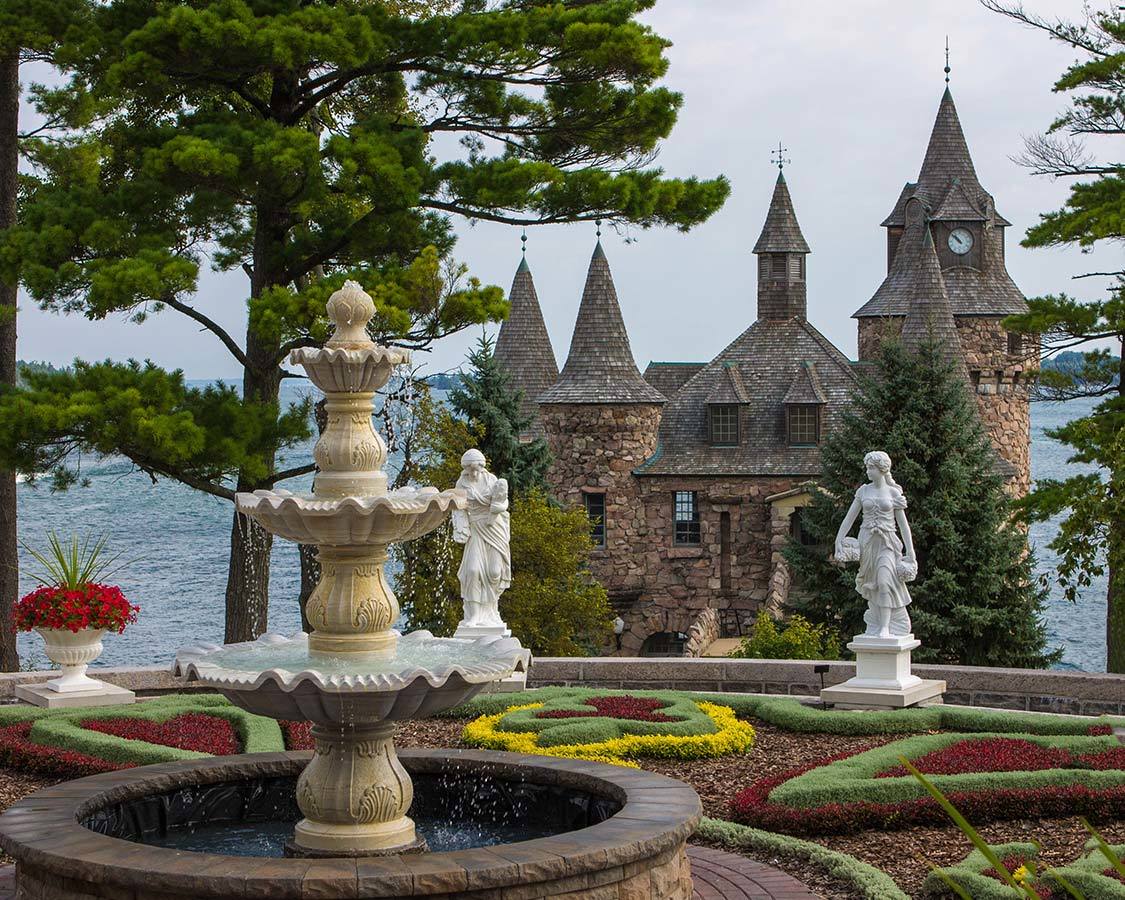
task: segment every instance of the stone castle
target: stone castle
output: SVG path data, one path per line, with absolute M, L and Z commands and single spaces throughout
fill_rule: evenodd
M 761 234 L 752 251 L 757 257 L 757 319 L 710 362 L 652 362 L 642 375 L 635 363 L 606 255 L 598 242 L 590 263 L 567 360 L 558 371 L 527 261 L 521 262 L 511 289 L 511 314 L 502 326 L 495 349 L 535 422 L 526 439 L 544 435 L 554 458 L 547 478 L 558 501 L 586 507 L 596 543 L 590 564 L 626 625 L 619 652 L 628 655 L 697 655 L 716 637 L 744 634 L 762 609 L 781 610 L 791 583 L 781 551 L 790 536 L 801 538 L 800 513 L 820 469 L 820 441 L 837 421 L 855 383 L 855 367 L 873 356 L 880 341 L 896 335 L 908 346 L 936 334 L 977 395 L 980 414 L 1012 492 L 1023 493 L 1030 485 L 1030 444 L 1027 375 L 1038 363 L 1035 342 L 1004 330 L 1001 320 L 1028 307 L 1004 266 L 1005 221 L 976 174 L 951 94 L 945 90 L 918 178 L 906 184 L 886 220 L 888 274 L 869 301 L 856 311 L 860 363 L 852 362 L 807 320 L 806 259 L 811 250 L 801 231 L 785 178 L 780 172 Z

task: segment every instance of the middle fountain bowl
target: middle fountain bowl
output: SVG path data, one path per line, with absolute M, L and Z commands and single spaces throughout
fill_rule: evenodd
M 394 629 L 400 606 L 384 575 L 388 544 L 416 539 L 441 525 L 451 510 L 467 504 L 463 491 L 407 488 L 387 492 L 386 444 L 372 426 L 373 394 L 389 380 L 394 366 L 410 360 L 407 352 L 375 345 L 368 337 L 367 326 L 376 309 L 371 299 L 356 282 L 348 282 L 328 300 L 327 311 L 337 327 L 324 348 L 295 350 L 290 361 L 300 364 L 325 395 L 327 425 L 313 453 L 318 469 L 311 495 L 278 490 L 237 494 L 236 508 L 267 531 L 296 542 L 317 545 L 322 574 L 305 610 L 314 631 L 289 638 L 268 634 L 252 642 L 191 647 L 177 653 L 172 672 L 214 687 L 245 710 L 279 719 L 312 721 L 315 755 L 298 780 L 297 801 L 303 815 L 289 849 L 293 855 L 350 856 L 397 853 L 420 848 L 413 822 L 406 814 L 414 797 L 410 778 L 396 756 L 393 743 L 394 721 L 433 714 L 470 698 L 487 683 L 509 677 L 527 653 L 516 639 L 491 637 L 472 641 L 436 638 L 426 630 L 403 635 Z

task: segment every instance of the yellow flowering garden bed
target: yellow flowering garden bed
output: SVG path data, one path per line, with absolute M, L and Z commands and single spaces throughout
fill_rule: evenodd
M 501 713 L 481 717 L 469 723 L 463 730 L 462 739 L 466 744 L 480 748 L 596 761 L 636 768 L 635 758 L 699 759 L 746 753 L 753 744 L 755 733 L 752 725 L 739 720 L 732 708 L 699 701 L 695 706 L 713 723 L 714 731 L 710 733 L 682 735 L 632 733 L 597 742 L 540 746 L 540 735 L 532 731 L 516 731 L 502 730 L 500 721 L 510 714 L 543 708 L 543 702 L 512 706 Z M 544 726 L 559 720 L 544 719 Z

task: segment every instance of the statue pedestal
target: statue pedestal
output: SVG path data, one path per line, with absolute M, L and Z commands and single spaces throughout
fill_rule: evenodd
M 511 630 L 502 623 L 498 625 L 467 625 L 461 621 L 452 637 L 459 639 L 472 640 L 483 637 L 511 637 Z
M 911 652 L 922 644 L 912 634 L 883 638 L 864 634 L 858 635 L 846 646 L 856 654 L 857 667 L 856 676 L 841 684 L 824 689 L 821 693 L 821 700 L 843 709 L 883 709 L 902 708 L 927 703 L 940 702 L 947 685 L 944 681 L 922 679 L 911 673 Z
M 524 649 L 513 673 L 504 679 L 487 683 L 481 691 L 482 694 L 495 693 L 515 693 L 525 689 L 528 670 L 531 662 L 530 650 Z M 456 630 L 453 637 L 460 640 L 471 641 L 484 637 L 498 636 L 511 637 L 511 631 L 505 625 L 495 626 L 468 626 L 461 622 Z

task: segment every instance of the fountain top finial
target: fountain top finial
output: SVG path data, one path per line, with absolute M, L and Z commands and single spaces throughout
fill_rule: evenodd
M 359 349 L 375 346 L 367 332 L 367 325 L 375 313 L 375 306 L 372 299 L 359 283 L 348 279 L 341 288 L 332 294 L 327 303 L 327 311 L 335 326 L 335 331 L 326 343 L 326 347 L 339 347 Z

